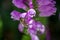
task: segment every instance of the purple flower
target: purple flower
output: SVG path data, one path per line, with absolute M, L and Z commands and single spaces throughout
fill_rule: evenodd
M 33 4 L 32 0 L 29 0 L 29 7 L 32 8 L 33 8 Z
M 11 12 L 11 17 L 12 19 L 20 21 L 20 24 L 18 25 L 18 28 L 20 32 L 23 32 L 24 26 L 26 26 L 27 27 L 27 31 L 30 35 L 32 39 L 32 40 L 39 40 L 37 36 L 37 33 L 38 31 L 43 34 L 45 30 L 45 28 L 44 25 L 41 23 L 40 22 L 36 21 L 32 18 L 36 16 L 36 12 L 34 8 L 35 8 L 34 5 L 33 5 L 34 3 L 32 2 L 32 0 L 12 0 L 12 2 L 17 8 L 22 8 L 22 9 L 27 10 L 26 12 L 23 13 L 18 12 L 15 10 Z M 54 0 L 36 0 L 36 5 L 37 5 L 37 8 L 36 9 L 38 9 L 38 10 L 40 14 L 38 15 L 42 17 L 47 17 L 55 14 L 54 13 L 56 12 L 56 7 L 55 7 L 56 2 Z M 27 9 L 28 9 L 28 10 Z
M 11 18 L 15 20 L 20 20 L 20 18 L 25 18 L 29 19 L 29 16 L 31 18 L 35 16 L 36 15 L 36 11 L 33 9 L 29 9 L 28 12 L 22 13 L 19 12 L 15 10 L 11 12 Z
M 26 10 L 28 7 L 28 6 L 31 8 L 34 6 L 32 5 L 32 0 L 30 1 L 30 0 L 12 0 L 12 2 L 17 8 L 22 8 L 23 9 Z M 26 4 L 28 4 L 26 5 Z M 27 5 L 29 5 L 27 6 Z
M 15 10 L 11 12 L 11 18 L 15 20 L 20 20 L 20 12 L 18 12 Z
M 53 0 L 36 0 L 36 4 L 38 5 L 38 9 L 37 7 L 36 10 L 37 8 L 40 13 L 39 16 L 43 17 L 47 17 L 53 15 L 54 15 L 54 14 L 56 11 L 57 10 L 55 6 L 56 2 Z M 12 2 L 17 8 L 21 8 L 25 10 L 29 9 L 30 7 L 30 9 L 33 8 L 34 8 L 34 6 L 32 0 L 12 0 Z M 27 5 L 28 5 L 28 6 L 27 7 Z
M 32 40 L 39 40 L 39 38 L 37 36 L 37 32 L 40 31 L 42 33 L 44 33 L 45 29 L 44 25 L 40 24 L 42 23 L 36 21 L 32 22 L 32 24 L 28 25 L 28 32 L 30 35 Z
M 23 13 L 19 16 L 22 18 L 26 18 L 25 17 L 27 13 Z
M 21 8 L 26 9 L 27 7 L 23 2 L 23 0 L 12 0 L 12 2 L 17 8 Z
M 45 29 L 44 26 L 40 23 L 34 20 L 33 18 L 36 14 L 36 11 L 33 9 L 29 9 L 27 12 L 23 13 L 18 12 L 15 10 L 11 12 L 11 17 L 12 19 L 20 21 L 21 19 L 21 22 L 18 26 L 19 31 L 22 32 L 23 32 L 24 26 L 25 26 L 24 23 L 26 23 L 28 30 L 27 28 L 27 32 L 31 35 L 30 36 L 33 36 L 31 37 L 32 39 L 33 40 L 39 40 L 37 36 L 36 37 L 37 31 L 41 31 L 39 32 L 44 33 Z M 23 17 L 23 21 L 22 19 Z M 33 34 L 34 35 L 32 35 L 32 34 Z M 35 36 L 35 39 L 34 38 Z
M 32 40 L 39 40 L 39 37 L 38 39 L 37 35 L 33 34 L 30 34 Z
M 36 21 L 32 19 L 28 22 L 32 22 L 27 26 L 29 27 L 28 30 L 30 34 L 30 32 L 33 33 L 30 31 L 29 30 L 33 30 L 34 34 L 36 34 L 38 30 L 39 31 L 41 32 L 39 33 L 44 33 L 45 29 L 44 25 L 43 25 L 39 22 Z
M 36 22 L 36 27 L 37 25 L 36 29 L 37 27 L 37 31 L 41 31 L 39 32 L 43 34 L 45 31 L 45 27 L 42 23 L 38 22 Z
M 57 10 L 55 6 L 56 2 L 53 0 L 36 0 L 38 4 L 36 5 L 38 5 L 38 9 L 40 13 L 39 16 L 43 17 L 47 17 L 53 15 L 54 15 L 54 14 L 56 11 Z
M 32 19 L 29 21 L 28 30 L 29 35 L 30 34 L 32 40 L 39 40 L 38 36 L 37 38 L 37 33 L 38 31 L 43 34 L 45 30 L 45 29 L 44 25 L 39 22 L 36 21 Z
M 30 9 L 29 11 L 28 9 L 27 16 L 32 18 L 36 15 L 36 11 L 34 9 Z
M 21 22 L 18 26 L 19 31 L 22 32 L 24 28 L 24 26 Z

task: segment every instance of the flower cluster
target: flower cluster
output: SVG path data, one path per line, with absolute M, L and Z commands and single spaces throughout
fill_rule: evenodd
M 40 31 L 41 33 L 44 33 L 45 29 L 44 25 L 41 24 L 40 22 L 35 21 L 33 18 L 36 15 L 36 11 L 34 9 L 29 9 L 28 12 L 25 12 L 25 13 L 20 13 L 20 12 L 18 12 L 15 10 L 11 12 L 11 17 L 12 19 L 20 21 L 21 20 L 21 21 L 18 28 L 21 33 L 23 31 L 24 27 L 27 27 L 27 31 L 30 35 L 32 37 L 32 40 L 38 40 L 38 37 L 36 35 L 37 34 L 37 31 Z M 35 39 L 37 37 L 37 39 Z M 35 36 L 36 36 L 36 37 Z
M 19 12 L 15 10 L 11 12 L 11 18 L 14 20 L 20 21 L 19 26 L 18 24 L 19 27 L 18 28 L 20 32 L 23 32 L 24 27 L 28 28 L 27 29 L 27 31 L 30 35 L 32 40 L 39 40 L 37 36 L 37 32 L 39 31 L 40 33 L 44 33 L 45 29 L 44 25 L 38 21 L 37 21 L 32 18 L 36 16 L 36 12 L 34 8 L 33 1 L 31 0 L 12 0 L 12 2 L 17 8 L 21 8 L 25 10 L 26 10 L 26 12 L 22 13 Z M 38 8 L 37 8 L 40 13 L 39 16 L 44 17 L 50 16 L 54 14 L 56 11 L 55 5 L 55 1 L 51 0 L 36 0 L 36 5 L 38 5 Z M 28 9 L 29 10 L 27 10 L 27 9 Z

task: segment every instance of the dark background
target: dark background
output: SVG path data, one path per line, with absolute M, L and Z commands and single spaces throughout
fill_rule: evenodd
M 21 40 L 21 39 L 24 40 L 24 39 L 21 38 L 24 36 L 22 35 L 28 36 L 23 33 L 20 33 L 17 28 L 18 28 L 18 24 L 19 22 L 18 21 L 14 21 L 10 18 L 10 14 L 12 10 L 16 10 L 22 12 L 24 11 L 17 8 L 12 4 L 12 0 L 0 0 L 0 26 L 1 24 L 0 29 L 0 40 Z M 50 16 L 48 19 L 47 17 L 48 21 L 48 26 L 50 33 L 50 38 L 51 36 L 50 40 L 60 40 L 60 23 L 59 19 L 60 7 L 60 0 L 56 0 L 56 4 L 57 10 L 56 15 Z M 28 39 L 30 38 L 26 39 L 25 40 L 30 40 Z

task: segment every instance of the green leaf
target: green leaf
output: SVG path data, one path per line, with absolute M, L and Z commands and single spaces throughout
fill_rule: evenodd
M 31 39 L 30 35 L 26 34 L 28 35 L 23 35 L 22 40 L 31 40 Z

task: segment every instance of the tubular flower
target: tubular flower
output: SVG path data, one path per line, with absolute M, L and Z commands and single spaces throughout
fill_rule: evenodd
M 17 8 L 21 8 L 25 10 L 28 8 L 29 5 L 29 8 L 33 8 L 32 0 L 12 0 L 12 2 Z
M 15 10 L 11 12 L 11 18 L 15 20 L 20 20 L 20 12 L 18 12 Z
M 54 14 L 56 11 L 56 7 L 55 6 L 56 2 L 53 0 L 35 0 L 37 1 L 38 9 L 39 13 L 40 12 L 39 16 L 46 17 L 53 15 L 54 15 Z
M 34 8 L 34 4 L 33 6 L 34 2 L 33 4 L 32 0 L 12 0 L 12 2 L 17 8 L 21 8 L 25 10 L 26 10 L 26 12 L 22 13 L 21 13 L 15 10 L 11 12 L 11 17 L 13 20 L 17 20 L 21 22 L 19 23 L 18 28 L 21 33 L 22 32 L 23 32 L 25 26 L 27 28 L 27 32 L 30 34 L 31 38 L 31 40 L 39 40 L 37 36 L 37 32 L 42 33 L 43 34 L 45 30 L 45 28 L 43 24 L 38 21 L 36 21 L 32 18 L 36 16 L 36 12 Z M 35 9 L 38 9 L 39 13 L 39 16 L 43 17 L 47 17 L 53 15 L 56 11 L 56 7 L 55 6 L 56 2 L 53 0 L 36 0 L 36 2 L 37 8 Z M 27 9 L 28 9 L 29 10 L 27 10 Z

